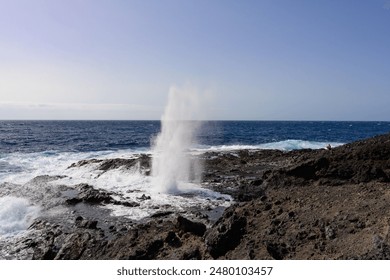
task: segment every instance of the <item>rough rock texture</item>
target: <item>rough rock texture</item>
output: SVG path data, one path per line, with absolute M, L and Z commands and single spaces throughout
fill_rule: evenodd
M 67 226 L 44 220 L 37 221 L 30 227 L 35 230 L 35 235 L 22 241 L 20 250 L 25 250 L 31 253 L 34 259 L 390 259 L 390 135 L 384 135 L 328 150 L 303 150 L 287 152 L 269 150 L 208 153 L 201 155 L 206 167 L 202 186 L 234 196 L 236 203 L 225 211 L 216 223 L 210 223 L 205 219 L 170 211 L 160 212 L 140 223 L 133 223 L 127 219 L 107 220 L 92 219 L 79 215 Z M 77 204 L 91 204 L 114 203 L 109 193 L 100 192 L 80 184 L 79 193 L 73 198 L 78 199 Z M 115 160 L 94 161 L 103 171 L 113 168 L 131 168 L 137 163 L 133 160 Z M 146 156 L 138 163 L 148 169 L 150 158 Z M 72 167 L 81 166 L 87 162 L 79 162 Z M 140 201 L 149 199 L 144 196 Z
M 269 182 L 272 185 L 284 186 L 304 183 L 306 184 L 315 182 L 321 185 L 339 185 L 349 183 L 355 184 L 373 182 L 389 182 L 390 178 L 390 140 L 388 135 L 384 135 L 346 145 L 330 150 L 321 150 L 309 151 L 300 155 L 296 158 L 291 166 L 269 173 L 264 176 Z
M 235 206 L 224 213 L 220 220 L 216 223 L 206 236 L 205 241 L 209 251 L 212 257 L 217 258 L 225 255 L 229 251 L 234 249 L 238 246 L 246 231 L 247 220 L 245 216 L 239 215 L 235 210 Z
M 129 207 L 137 207 L 141 205 L 134 201 L 119 201 L 112 198 L 113 193 L 108 192 L 101 190 L 94 189 L 93 186 L 86 184 L 79 184 L 73 187 L 77 194 L 70 198 L 66 199 L 66 203 L 70 205 L 74 205 L 82 202 L 89 204 L 109 204 L 111 203 L 117 205 L 121 205 Z M 144 200 L 149 199 L 146 197 L 141 197 L 140 200 Z
M 150 155 L 142 154 L 137 157 L 130 159 L 125 159 L 121 158 L 101 160 L 102 159 L 96 159 L 82 160 L 76 163 L 71 164 L 68 168 L 73 168 L 80 167 L 91 164 L 97 164 L 97 169 L 101 171 L 106 172 L 110 170 L 121 168 L 129 170 L 135 168 L 139 169 L 145 174 L 150 174 L 150 168 L 151 164 L 150 159 Z
M 111 193 L 99 190 L 94 189 L 93 186 L 86 184 L 80 184 L 75 186 L 75 190 L 79 191 L 78 192 L 78 195 L 74 197 L 68 199 L 65 201 L 69 204 L 76 204 L 82 202 L 88 203 L 90 204 L 109 203 L 114 201 L 111 197 Z
M 177 221 L 177 227 L 184 232 L 189 232 L 202 237 L 204 234 L 206 230 L 206 226 L 203 223 L 197 222 L 192 221 L 182 216 L 178 216 Z

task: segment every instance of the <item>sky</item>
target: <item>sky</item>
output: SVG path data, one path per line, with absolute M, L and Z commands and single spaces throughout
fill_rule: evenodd
M 140 120 L 161 119 L 171 86 L 184 87 L 189 84 L 200 92 L 212 92 L 213 97 L 208 106 L 208 118 L 218 120 L 390 120 L 390 0 L 153 0 L 0 0 L 0 119 L 91 119 Z

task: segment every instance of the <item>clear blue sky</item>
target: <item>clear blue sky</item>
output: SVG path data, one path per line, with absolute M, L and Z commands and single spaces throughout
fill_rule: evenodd
M 209 119 L 287 120 L 390 120 L 390 0 L 260 0 L 254 1 L 204 0 L 126 0 L 46 0 L 0 0 L 0 119 L 159 119 L 163 111 L 170 86 L 189 83 L 201 90 L 210 89 L 215 97 Z

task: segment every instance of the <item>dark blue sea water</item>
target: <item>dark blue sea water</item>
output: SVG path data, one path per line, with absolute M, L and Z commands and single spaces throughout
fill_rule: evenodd
M 160 121 L 0 121 L 0 154 L 44 152 L 82 152 L 114 150 L 148 150 L 154 138 L 160 130 Z M 202 148 L 224 146 L 253 146 L 291 140 L 296 140 L 294 144 L 298 149 L 300 141 L 339 143 L 346 143 L 390 132 L 390 122 L 334 122 L 288 121 L 211 121 L 204 123 L 198 137 L 198 145 Z
M 36 176 L 49 174 L 54 175 L 65 175 L 68 166 L 77 161 L 92 158 L 115 158 L 120 157 L 127 158 L 142 153 L 151 153 L 153 142 L 161 128 L 159 121 L 0 121 L 0 182 L 15 182 L 24 183 Z M 290 150 L 306 148 L 316 149 L 325 147 L 329 144 L 335 146 L 390 132 L 390 122 L 304 122 L 282 121 L 210 121 L 203 123 L 192 148 L 194 152 L 215 151 L 229 151 L 239 149 L 269 149 Z

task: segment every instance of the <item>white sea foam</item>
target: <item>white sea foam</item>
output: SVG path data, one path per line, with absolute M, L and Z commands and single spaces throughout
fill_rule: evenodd
M 323 149 L 327 147 L 329 145 L 332 147 L 336 147 L 342 145 L 343 145 L 343 143 L 333 142 L 318 142 L 314 141 L 294 140 L 287 140 L 283 141 L 271 143 L 268 143 L 260 145 L 261 149 L 274 149 L 286 151 L 296 150 L 303 149 Z
M 212 208 L 221 207 L 227 207 L 231 205 L 232 201 L 231 196 L 222 194 L 206 189 L 201 188 L 199 185 L 187 183 L 186 186 L 181 186 L 181 193 L 176 193 L 175 195 L 167 193 L 161 193 L 157 194 L 154 192 L 150 192 L 150 181 L 145 185 L 148 188 L 137 188 L 135 192 L 125 194 L 127 200 L 140 201 L 137 199 L 144 194 L 152 198 L 141 202 L 139 207 L 128 208 L 117 205 L 109 205 L 108 208 L 112 210 L 114 215 L 122 216 L 126 216 L 133 219 L 141 219 L 149 216 L 159 211 L 166 211 L 184 212 L 191 207 L 195 207 L 199 210 L 207 211 Z
M 214 146 L 200 147 L 193 149 L 194 152 L 199 153 L 211 151 L 226 151 L 241 150 L 245 149 L 250 150 L 275 149 L 278 150 L 287 151 L 303 149 L 323 149 L 330 145 L 332 147 L 336 147 L 344 144 L 345 143 L 333 142 L 318 142 L 314 141 L 294 140 L 284 140 L 286 141 L 273 142 L 255 145 L 226 145 Z
M 0 236 L 11 236 L 26 230 L 33 220 L 35 218 L 39 215 L 39 207 L 31 205 L 27 199 L 17 197 L 9 196 L 0 197 Z
M 14 163 L 27 168 L 23 172 L 12 174 L 6 174 L 3 178 L 3 182 L 20 183 L 20 186 L 11 186 L 13 194 L 18 192 L 34 201 L 43 203 L 42 208 L 46 211 L 50 210 L 47 205 L 57 205 L 57 203 L 52 203 L 45 200 L 52 199 L 50 195 L 46 195 L 48 186 L 45 184 L 30 183 L 29 181 L 39 175 L 43 175 L 64 176 L 64 177 L 50 182 L 53 187 L 49 189 L 55 189 L 55 185 L 59 186 L 64 185 L 72 186 L 80 183 L 87 183 L 97 189 L 107 190 L 116 194 L 114 198 L 121 201 L 133 201 L 140 202 L 140 207 L 128 207 L 117 205 L 104 206 L 113 210 L 112 215 L 126 216 L 135 220 L 141 219 L 151 215 L 156 212 L 162 210 L 177 211 L 183 211 L 189 207 L 197 207 L 200 209 L 206 209 L 221 206 L 226 207 L 230 205 L 231 197 L 203 189 L 198 185 L 188 183 L 181 185 L 181 189 L 180 193 L 176 195 L 170 194 L 157 194 L 153 190 L 151 177 L 145 175 L 137 164 L 131 169 L 119 168 L 106 171 L 99 170 L 99 163 L 94 163 L 86 164 L 79 167 L 67 168 L 73 163 L 83 159 L 94 158 L 108 159 L 109 158 L 125 158 L 136 157 L 137 155 L 126 152 L 107 153 L 89 154 L 34 154 L 19 155 L 11 159 Z M 4 195 L 11 190 L 4 188 L 0 189 L 0 194 Z M 150 196 L 152 199 L 141 201 L 140 199 L 141 195 Z M 40 201 L 38 197 L 44 197 L 45 201 Z M 0 212 L 3 208 L 3 204 L 0 204 Z M 218 197 L 218 201 L 212 201 Z
M 121 201 L 132 201 L 139 202 L 141 206 L 135 207 L 127 207 L 119 205 L 111 205 L 105 206 L 113 211 L 112 215 L 125 216 L 137 220 L 147 217 L 160 210 L 184 211 L 190 207 L 197 207 L 200 209 L 205 209 L 214 208 L 218 206 L 226 207 L 230 205 L 232 200 L 230 196 L 204 189 L 200 185 L 182 182 L 180 186 L 180 190 L 175 193 L 156 193 L 153 187 L 153 178 L 143 175 L 140 170 L 136 167 L 130 170 L 121 168 L 107 171 L 105 172 L 97 170 L 94 165 L 88 165 L 80 167 L 68 169 L 66 177 L 55 182 L 58 184 L 65 184 L 70 185 L 80 183 L 87 183 L 98 189 L 103 189 L 115 193 L 114 199 Z M 141 196 L 150 197 L 150 199 L 142 200 Z
M 49 184 L 70 186 L 81 183 L 91 184 L 95 188 L 111 191 L 117 194 L 115 198 L 122 201 L 136 201 L 140 202 L 140 207 L 126 207 L 118 205 L 106 206 L 112 209 L 114 215 L 124 215 L 134 219 L 141 219 L 161 210 L 184 211 L 190 207 L 197 207 L 201 209 L 206 209 L 221 206 L 225 207 L 230 205 L 231 198 L 202 188 L 200 184 L 191 184 L 183 177 L 174 177 L 179 187 L 175 192 L 155 191 L 154 186 L 153 176 L 146 176 L 139 166 L 134 166 L 131 170 L 120 168 L 107 171 L 98 170 L 99 163 L 92 163 L 73 168 L 68 168 L 71 164 L 82 160 L 95 158 L 100 159 L 125 158 L 132 158 L 137 157 L 139 153 L 152 153 L 149 149 L 136 151 L 131 150 L 78 153 L 62 152 L 24 153 L 3 154 L 0 160 L 3 172 L 0 172 L 0 184 L 4 182 L 19 184 L 20 193 L 12 185 L 0 189 L 0 196 L 12 195 L 17 196 L 22 195 L 27 197 L 31 202 L 38 203 L 42 193 L 46 193 L 51 187 L 44 184 L 30 184 L 29 181 L 39 175 L 64 176 L 63 178 L 51 182 Z M 334 148 L 342 143 L 303 141 L 299 140 L 287 140 L 278 142 L 255 145 L 243 145 L 213 146 L 193 148 L 193 143 L 187 142 L 190 154 L 198 154 L 209 151 L 228 151 L 244 149 L 271 149 L 288 150 L 308 148 L 315 149 L 325 148 L 329 144 Z M 25 200 L 15 199 L 2 200 L 0 204 L 0 213 L 4 213 L 10 209 L 25 209 L 25 218 L 16 219 L 13 215 L 14 226 L 1 220 L 1 231 L 9 233 L 26 227 L 29 217 L 33 217 L 37 210 Z M 41 206 L 41 211 L 46 211 L 51 204 L 46 201 Z M 150 196 L 150 200 L 140 200 L 141 195 Z M 188 150 L 182 148 L 182 152 L 188 154 Z M 156 150 L 155 159 L 160 156 Z M 48 199 L 52 199 L 50 195 L 43 197 Z M 169 161 L 169 153 L 165 157 Z M 165 160 L 160 163 L 165 165 Z M 179 155 L 178 159 L 185 155 Z M 53 206 L 59 204 L 53 202 Z M 178 163 L 184 165 L 182 161 Z M 5 219 L 5 215 L 0 219 Z
M 5 173 L 0 174 L 0 184 L 6 182 L 20 185 L 3 186 L 0 190 L 0 195 L 6 195 L 10 193 L 22 195 L 37 203 L 42 203 L 42 211 L 51 211 L 50 205 L 58 206 L 56 200 L 52 203 L 46 200 L 55 199 L 55 191 L 52 195 L 48 190 L 56 190 L 55 186 L 66 185 L 70 186 L 82 183 L 87 183 L 97 189 L 107 190 L 116 194 L 115 199 L 123 201 L 139 201 L 141 206 L 132 208 L 118 205 L 105 206 L 111 209 L 113 215 L 126 216 L 136 220 L 144 218 L 158 211 L 164 210 L 177 211 L 183 211 L 189 207 L 195 206 L 202 210 L 219 206 L 226 207 L 230 205 L 231 197 L 203 189 L 200 185 L 182 183 L 180 193 L 173 194 L 156 194 L 152 186 L 152 177 L 144 175 L 138 164 L 131 169 L 121 168 L 105 171 L 99 170 L 99 163 L 90 163 L 79 167 L 67 168 L 73 163 L 86 159 L 96 158 L 101 159 L 124 158 L 136 158 L 139 151 L 108 151 L 104 152 L 84 153 L 47 153 L 11 154 L 1 158 L 20 168 L 21 172 Z M 63 176 L 62 178 L 50 181 L 49 185 L 29 181 L 40 175 Z M 150 196 L 150 200 L 140 201 L 141 195 Z M 0 203 L 0 211 L 5 211 L 4 204 Z M 218 201 L 212 201 L 218 197 Z
M 60 153 L 54 152 L 26 153 L 14 153 L 5 155 L 0 160 L 4 166 L 9 166 L 13 169 L 8 168 L 7 172 L 0 172 L 0 183 L 5 182 L 11 182 L 17 184 L 24 184 L 35 177 L 42 175 L 49 175 L 53 176 L 62 175 L 67 175 L 67 169 L 71 164 L 81 160 L 90 159 L 129 158 L 133 157 L 137 154 L 142 152 L 145 153 L 150 152 L 146 149 L 134 151 L 135 150 L 106 151 L 77 153 L 75 152 L 64 152 Z

